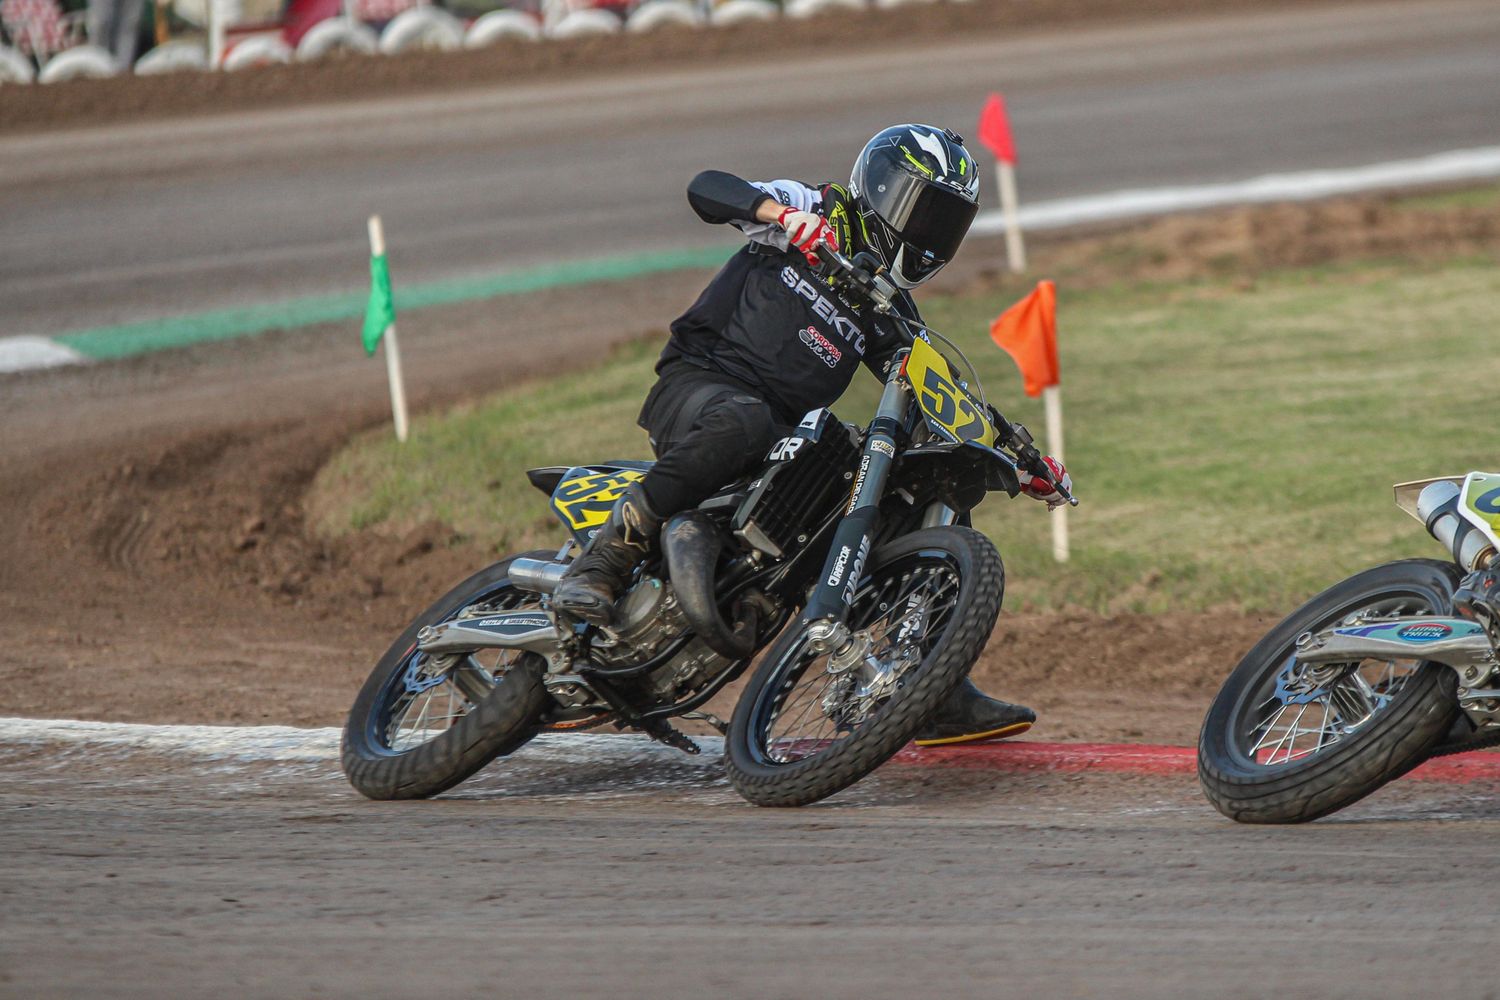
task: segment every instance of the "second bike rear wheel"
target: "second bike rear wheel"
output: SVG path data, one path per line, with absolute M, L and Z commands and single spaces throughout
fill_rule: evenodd
M 788 628 L 769 650 L 739 700 L 726 739 L 726 766 L 731 783 L 746 800 L 764 806 L 801 806 L 825 798 L 860 780 L 908 743 L 967 674 L 988 639 L 1003 601 L 1004 574 L 1000 556 L 988 539 L 972 529 L 951 526 L 920 530 L 876 550 L 854 597 L 847 621 L 859 656 L 841 658 L 813 651 L 804 627 Z

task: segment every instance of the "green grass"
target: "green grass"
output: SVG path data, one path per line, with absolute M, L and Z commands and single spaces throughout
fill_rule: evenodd
M 1466 186 L 1460 188 L 1404 195 L 1394 200 L 1394 204 L 1400 209 L 1426 211 L 1438 211 L 1452 209 L 1485 209 L 1500 204 L 1500 184 Z
M 1047 513 L 1031 500 L 992 496 L 975 513 L 976 524 L 996 541 L 1008 563 L 1011 606 L 1081 606 L 1107 611 L 1229 606 L 1279 611 L 1365 565 L 1410 555 L 1442 556 L 1437 544 L 1391 503 L 1391 482 L 1500 466 L 1500 437 L 1488 415 L 1488 401 L 1500 372 L 1500 271 L 1493 260 L 1476 258 L 1419 266 L 1393 262 L 1293 270 L 1260 276 L 1248 291 L 1228 281 L 1111 288 L 1059 295 L 1059 335 L 1070 469 L 1083 505 L 1070 514 L 1074 559 L 1062 567 L 1051 560 Z M 649 454 L 634 417 L 650 381 L 655 345 L 635 344 L 588 372 L 513 388 L 475 405 L 417 420 L 412 443 L 400 448 L 382 431 L 357 440 L 325 469 L 314 490 L 313 509 L 324 530 L 397 529 L 434 518 L 499 551 L 561 541 L 542 497 L 523 478 L 524 467 Z M 1040 401 L 1024 398 L 1012 363 L 986 339 L 988 321 L 1006 304 L 996 297 L 928 298 L 923 303 L 929 323 L 953 337 L 978 364 L 991 400 L 1043 437 Z M 835 408 L 844 420 L 868 421 L 880 387 L 863 375 Z

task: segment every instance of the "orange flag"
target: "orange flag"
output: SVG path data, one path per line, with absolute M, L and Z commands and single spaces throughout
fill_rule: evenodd
M 1040 396 L 1044 388 L 1060 383 L 1060 374 L 1056 342 L 1055 303 L 1055 288 L 1052 280 L 1039 281 L 1033 292 L 1003 312 L 991 325 L 991 337 L 997 345 L 1011 355 L 1022 373 L 1026 395 L 1034 397 Z

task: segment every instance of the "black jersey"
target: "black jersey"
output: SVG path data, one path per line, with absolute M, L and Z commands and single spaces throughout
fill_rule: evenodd
M 911 344 L 911 336 L 889 316 L 877 314 L 869 304 L 836 293 L 796 249 L 789 249 L 780 227 L 753 222 L 755 209 L 767 198 L 829 218 L 842 247 L 850 248 L 852 214 L 845 189 L 833 184 L 815 188 L 786 180 L 755 185 L 721 172 L 705 172 L 689 186 L 689 201 L 706 222 L 737 224 L 752 241 L 728 261 L 695 302 L 671 326 L 671 338 L 657 367 L 679 358 L 759 390 L 784 422 L 795 423 L 809 410 L 828 406 L 844 392 L 861 362 L 884 380 L 895 353 Z M 914 304 L 903 291 L 896 308 L 907 318 L 920 321 Z

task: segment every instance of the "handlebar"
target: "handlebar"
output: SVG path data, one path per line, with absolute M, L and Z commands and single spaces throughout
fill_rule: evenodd
M 850 287 L 869 298 L 877 312 L 890 313 L 899 290 L 885 275 L 885 270 L 871 254 L 861 252 L 851 259 L 832 247 L 821 245 L 817 248 L 817 254 L 828 270 L 835 283 Z M 1012 446 L 1020 466 L 1034 476 L 1038 476 L 1046 480 L 1065 502 L 1076 507 L 1080 502 L 1055 479 L 1050 469 L 1027 435 L 1027 439 L 1015 442 Z
M 818 257 L 830 270 L 835 281 L 852 287 L 869 298 L 878 312 L 890 312 L 899 290 L 884 274 L 884 268 L 868 253 L 859 253 L 852 259 L 826 244 L 817 248 Z

